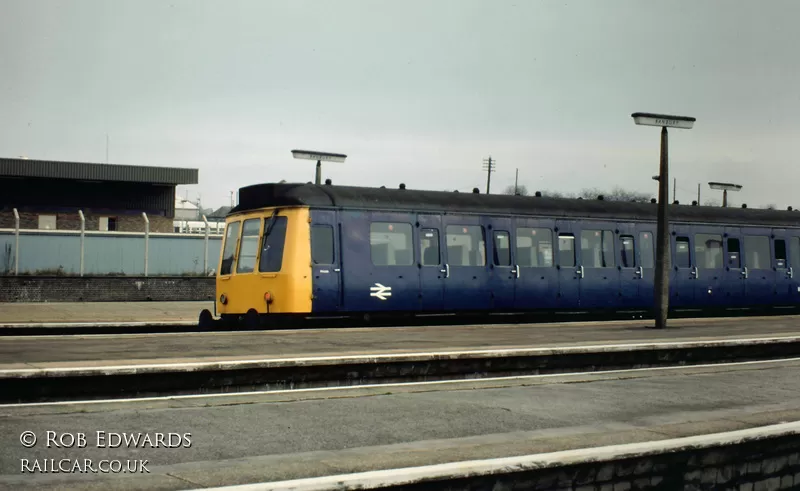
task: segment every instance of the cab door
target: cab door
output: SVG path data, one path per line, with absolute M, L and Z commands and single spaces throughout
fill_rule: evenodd
M 310 210 L 311 221 L 312 281 L 312 313 L 337 313 L 341 308 L 341 287 L 342 279 L 340 257 L 340 229 L 337 217 L 337 212 L 332 210 Z

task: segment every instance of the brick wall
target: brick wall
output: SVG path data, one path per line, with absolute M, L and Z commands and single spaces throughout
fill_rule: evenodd
M 732 445 L 680 451 L 620 460 L 592 462 L 526 471 L 452 479 L 445 482 L 435 480 L 403 486 L 402 489 L 438 489 L 439 484 L 453 490 L 505 489 L 558 490 L 570 491 L 685 490 L 725 489 L 753 491 L 800 489 L 800 437 L 791 435 L 778 437 L 751 440 Z
M 39 229 L 38 218 L 39 214 L 56 214 L 56 230 L 80 230 L 80 219 L 78 213 L 20 212 L 20 229 Z M 144 232 L 144 220 L 141 214 L 122 215 L 108 214 L 96 214 L 85 212 L 86 230 L 99 230 L 100 216 L 114 216 L 117 220 L 117 230 L 129 232 Z M 158 215 L 148 215 L 150 222 L 150 231 L 154 233 L 169 233 L 174 231 L 172 218 Z M 14 228 L 15 224 L 13 212 L 9 211 L 0 211 L 0 228 Z
M 31 276 L 0 276 L 0 302 L 62 302 L 101 301 L 116 302 L 139 301 L 200 301 L 213 299 L 215 294 L 215 278 L 211 277 L 75 277 Z

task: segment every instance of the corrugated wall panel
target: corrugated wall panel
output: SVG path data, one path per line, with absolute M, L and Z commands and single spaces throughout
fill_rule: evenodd
M 198 169 L 166 167 L 140 166 L 51 161 L 23 159 L 0 158 L 0 176 L 35 177 L 61 179 L 118 181 L 178 185 L 198 183 L 199 173 Z

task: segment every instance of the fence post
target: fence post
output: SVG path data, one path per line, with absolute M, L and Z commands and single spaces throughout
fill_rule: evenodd
M 147 277 L 148 275 L 148 269 L 149 247 L 149 220 L 147 216 L 146 212 L 141 212 L 145 222 L 145 246 L 144 269 L 144 276 Z
M 204 275 L 208 274 L 208 255 L 209 233 L 209 223 L 205 214 L 203 213 L 202 218 L 205 224 L 204 250 Z
M 84 276 L 84 251 L 85 229 L 85 217 L 82 210 L 78 210 L 79 215 L 81 223 L 80 248 L 80 277 Z
M 15 276 L 18 275 L 19 255 L 19 241 L 20 223 L 20 219 L 18 211 L 15 207 L 13 213 L 15 221 L 15 245 L 14 254 L 15 258 L 14 263 L 14 272 Z

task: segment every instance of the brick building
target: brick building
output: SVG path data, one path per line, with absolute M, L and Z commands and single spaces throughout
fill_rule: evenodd
M 0 228 L 13 228 L 15 224 L 13 209 L 17 208 L 20 218 L 20 228 L 27 229 L 80 230 L 79 210 L 83 211 L 86 221 L 86 230 L 144 231 L 145 225 L 141 212 L 147 213 L 151 232 L 172 232 L 175 209 L 175 189 L 177 185 L 198 184 L 198 169 L 136 166 L 0 158 Z

